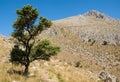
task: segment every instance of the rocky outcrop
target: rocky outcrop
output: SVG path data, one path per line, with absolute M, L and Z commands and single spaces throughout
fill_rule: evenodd
M 120 23 L 120 20 L 115 18 L 113 18 L 107 15 L 96 10 L 91 10 L 86 13 L 82 15 L 92 17 L 96 18 L 101 19 L 105 21 L 110 21 L 116 23 Z
M 108 17 L 108 16 L 104 14 L 99 12 L 100 11 L 92 10 L 84 14 L 84 16 L 89 16 L 102 19 L 110 19 L 110 17 Z
M 99 76 L 99 80 L 101 80 L 105 82 L 119 82 L 117 78 L 115 76 L 108 73 L 104 71 L 102 71 L 100 72 L 98 78 Z

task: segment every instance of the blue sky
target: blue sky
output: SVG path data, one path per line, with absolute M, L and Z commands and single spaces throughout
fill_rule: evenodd
M 78 14 L 82 14 L 90 10 L 97 10 L 108 15 L 112 17 L 119 18 L 120 18 L 120 0 L 0 0 L 0 20 L 1 18 L 0 23 L 0 34 L 7 36 L 10 36 L 11 32 L 13 31 L 12 26 L 12 25 L 17 17 L 16 12 L 17 9 L 21 9 L 24 5 L 29 4 L 31 4 L 33 7 L 38 9 L 39 11 L 40 16 L 43 16 L 51 20 L 56 20 L 71 16 L 78 15 Z

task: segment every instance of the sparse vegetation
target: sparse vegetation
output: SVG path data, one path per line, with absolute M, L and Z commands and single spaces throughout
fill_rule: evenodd
M 64 81 L 61 76 L 62 75 L 58 73 L 57 76 L 57 77 L 59 81 L 60 82 L 64 82 Z
M 81 65 L 80 61 L 78 61 L 75 63 L 75 67 L 81 67 Z
M 24 66 L 18 65 L 19 66 L 13 65 L 13 69 L 10 63 L 6 63 L 0 62 L 0 78 L 1 76 L 0 81 L 3 82 L 11 82 L 15 81 L 24 82 L 44 82 L 48 81 L 55 82 L 79 82 L 77 81 L 82 82 L 96 82 L 95 78 L 96 78 L 95 74 L 90 74 L 89 71 L 82 69 L 80 69 L 70 65 L 64 65 L 65 62 L 60 62 L 54 59 L 49 60 L 51 61 L 44 61 L 44 60 L 36 62 L 34 60 L 30 65 L 30 70 L 29 68 L 30 73 L 30 76 L 26 77 L 23 76 L 16 73 L 12 72 L 14 68 L 16 71 L 23 70 L 24 72 Z M 45 62 L 47 62 L 49 66 L 47 66 L 46 67 Z M 10 71 L 13 73 L 9 73 L 5 71 Z M 95 77 L 91 79 L 91 76 L 93 76 Z M 38 64 L 38 65 L 35 66 L 36 65 L 34 64 Z M 37 67 L 35 69 L 34 66 Z M 32 73 L 33 75 L 32 77 L 31 75 Z M 74 76 L 76 77 L 73 77 Z

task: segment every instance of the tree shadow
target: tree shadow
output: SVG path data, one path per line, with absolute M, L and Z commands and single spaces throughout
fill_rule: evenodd
M 8 74 L 13 75 L 15 74 L 27 77 L 27 78 L 36 77 L 36 75 L 32 75 L 28 74 L 29 75 L 24 75 L 24 72 L 21 70 L 9 69 L 7 72 Z
M 7 73 L 13 75 L 11 74 L 23 75 L 23 71 L 19 70 L 9 69 L 7 72 Z

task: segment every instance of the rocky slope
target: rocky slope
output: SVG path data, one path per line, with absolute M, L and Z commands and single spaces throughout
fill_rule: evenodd
M 108 16 L 104 14 L 101 14 L 100 12 L 93 10 L 94 11 L 90 11 L 84 14 L 85 15 L 80 15 L 67 18 L 61 20 L 53 21 L 56 27 L 58 26 L 59 27 L 67 27 L 67 30 L 72 33 L 76 35 L 76 37 L 77 37 L 82 40 L 89 41 L 89 40 L 96 41 L 102 43 L 105 41 L 109 44 L 119 45 L 120 43 L 120 30 L 117 29 L 120 29 L 120 20 L 115 19 Z
M 4 62 L 4 58 L 8 57 L 9 53 L 12 48 L 13 44 L 12 38 L 5 37 L 2 35 L 0 35 L 0 58 L 3 57 L 4 57 L 3 60 Z M 2 60 L 1 59 L 1 61 L 2 61 Z
M 99 72 L 102 70 L 104 70 L 114 75 L 120 79 L 120 38 L 120 21 L 119 19 L 115 19 L 97 11 L 93 10 L 82 15 L 74 16 L 66 18 L 59 20 L 53 21 L 53 24 L 52 28 L 49 29 L 44 31 L 42 34 L 38 36 L 38 39 L 41 39 L 45 38 L 49 39 L 55 44 L 60 46 L 62 50 L 61 54 L 58 57 L 58 59 L 60 59 L 69 63 L 74 63 L 78 61 L 80 62 L 82 67 L 88 69 L 93 72 Z
M 82 82 L 96 82 L 98 77 L 97 78 L 97 74 L 91 72 L 91 71 L 84 69 L 79 69 L 79 67 L 76 67 L 71 65 L 64 61 L 60 61 L 59 59 L 54 58 L 54 57 L 49 60 L 51 61 L 35 61 L 32 63 L 31 63 L 29 71 L 30 71 L 30 73 L 28 77 L 23 77 L 25 76 L 20 75 L 21 71 L 24 70 L 24 66 L 18 65 L 19 66 L 14 65 L 9 62 L 9 54 L 14 44 L 14 39 L 10 37 L 9 39 L 9 37 L 5 37 L 1 35 L 0 36 L 0 59 L 1 57 L 0 64 L 0 82 L 79 82 L 77 81 Z

